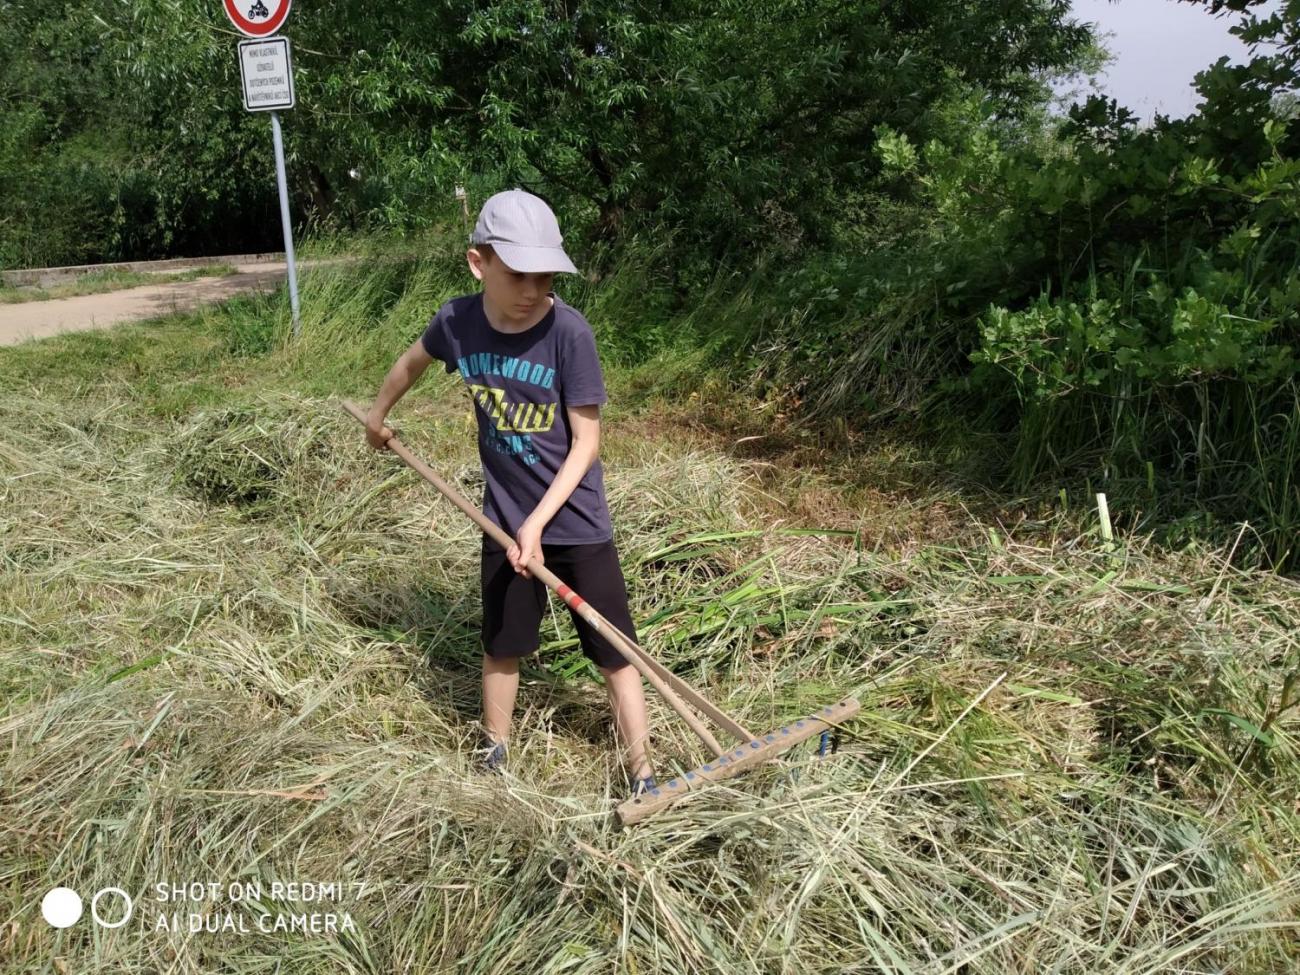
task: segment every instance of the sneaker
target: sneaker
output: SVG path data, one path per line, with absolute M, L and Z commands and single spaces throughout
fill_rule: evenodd
M 506 747 L 504 743 L 494 743 L 485 740 L 483 747 L 476 751 L 477 760 L 476 767 L 480 773 L 498 773 L 503 771 L 506 754 Z

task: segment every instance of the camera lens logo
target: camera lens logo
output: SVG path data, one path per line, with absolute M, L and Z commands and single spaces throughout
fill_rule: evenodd
M 127 924 L 133 912 L 133 901 L 125 891 L 117 887 L 106 887 L 96 892 L 91 901 L 91 913 L 95 923 L 104 928 L 117 928 Z M 84 911 L 82 899 L 76 891 L 66 887 L 58 887 L 50 890 L 44 897 L 41 904 L 42 915 L 51 926 L 58 928 L 69 928 L 80 919 Z M 107 920 L 100 914 L 100 901 L 106 895 L 117 895 L 126 907 L 123 916 L 117 920 Z
M 83 914 L 83 905 L 80 896 L 72 889 L 65 887 L 57 887 L 49 891 L 42 900 L 41 907 L 43 917 L 52 926 L 58 928 L 67 928 L 74 924 Z

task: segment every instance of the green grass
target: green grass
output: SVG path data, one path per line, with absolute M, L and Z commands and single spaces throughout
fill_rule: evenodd
M 84 295 L 103 293 L 146 285 L 157 285 L 194 280 L 201 278 L 227 276 L 236 273 L 236 269 L 228 265 L 216 264 L 175 272 L 150 273 L 115 270 L 91 272 L 79 276 L 69 283 L 45 288 L 32 286 L 18 287 L 0 286 L 0 303 L 17 303 L 48 300 Z
M 366 399 L 443 298 L 468 283 L 429 258 L 373 270 L 324 269 L 303 274 L 303 339 L 289 342 L 285 295 L 248 295 L 196 315 L 0 348 L 0 727 L 4 753 L 0 830 L 4 947 L 9 969 L 86 971 L 863 972 L 927 973 L 1292 972 L 1300 962 L 1300 793 L 1294 675 L 1300 671 L 1300 591 L 1293 580 L 1230 563 L 1226 548 L 1193 538 L 1175 549 L 1117 519 L 1115 545 L 1103 544 L 1092 508 L 994 496 L 947 472 L 945 456 L 896 436 L 867 442 L 847 432 L 801 437 L 778 396 L 748 401 L 686 355 L 610 367 L 603 454 L 612 513 L 641 643 L 756 732 L 850 693 L 864 705 L 837 755 L 819 763 L 807 747 L 625 831 L 610 815 L 623 787 L 604 699 L 562 612 L 547 615 L 540 658 L 524 668 L 509 774 L 486 782 L 469 770 L 479 702 L 476 528 L 395 458 L 372 452 L 336 398 Z M 270 911 L 348 911 L 356 931 L 331 937 L 257 931 L 256 911 L 219 901 L 162 905 L 147 899 L 156 883 L 363 882 L 331 905 L 271 904 Z M 474 498 L 480 477 L 468 401 L 454 378 L 433 367 L 392 416 L 408 446 Z M 136 917 L 120 931 L 48 928 L 38 913 L 42 893 L 62 883 L 88 894 L 111 884 L 136 894 Z M 703 760 L 687 727 L 651 696 L 652 752 L 664 772 Z M 244 936 L 154 931 L 160 911 L 244 914 L 254 931 Z M 619 326 L 620 304 L 609 300 L 591 316 L 603 342 Z

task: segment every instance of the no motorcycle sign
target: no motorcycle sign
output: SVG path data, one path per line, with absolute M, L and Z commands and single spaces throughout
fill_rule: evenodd
M 282 26 L 289 13 L 292 0 L 223 0 L 225 10 L 230 20 L 239 31 L 247 36 L 259 38 L 271 35 Z

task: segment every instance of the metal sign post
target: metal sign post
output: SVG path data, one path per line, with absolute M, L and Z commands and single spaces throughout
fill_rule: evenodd
M 295 100 L 289 43 L 286 38 L 265 36 L 281 26 L 288 15 L 291 0 L 270 0 L 270 7 L 261 0 L 257 0 L 245 11 L 240 10 L 235 0 L 224 0 L 225 9 L 232 22 L 241 32 L 259 39 L 241 42 L 238 46 L 244 105 L 248 111 L 270 111 L 277 181 L 286 258 L 294 339 L 300 335 L 300 314 L 281 125 L 277 109 L 294 108 Z
M 292 319 L 292 328 L 295 339 L 300 335 L 299 301 L 296 278 L 296 266 L 291 227 L 281 129 L 278 113 L 273 110 L 270 114 L 272 127 L 282 225 L 286 256 Z

